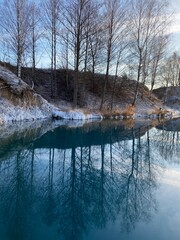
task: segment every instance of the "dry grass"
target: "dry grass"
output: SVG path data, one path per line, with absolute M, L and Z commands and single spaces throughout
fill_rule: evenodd
M 113 118 L 117 117 L 122 116 L 122 112 L 118 106 L 117 106 L 111 110 L 109 106 L 104 106 L 102 110 L 101 111 L 101 115 L 102 113 L 103 117 L 108 118 L 114 117 Z
M 88 109 L 84 108 L 80 108 L 79 111 L 81 111 L 86 115 L 93 113 L 92 112 L 92 111 L 87 108 Z M 77 109 L 76 108 L 76 110 L 77 110 Z
M 122 117 L 126 119 L 127 118 L 132 118 L 134 114 L 135 109 L 133 105 L 132 107 L 132 104 L 129 104 L 129 106 L 128 104 L 122 114 L 124 116 Z
M 135 111 L 134 113 L 134 106 L 131 105 L 133 104 L 128 104 L 130 105 L 127 105 L 125 109 L 123 111 L 117 106 L 111 111 L 109 107 L 108 106 L 104 106 L 101 112 L 101 113 L 105 118 L 109 118 L 114 117 L 112 118 L 121 117 L 124 119 L 128 119 L 130 118 L 132 119 L 134 115 Z
M 42 103 L 41 98 L 38 94 L 34 94 L 34 93 L 31 89 L 27 88 L 24 88 L 21 92 L 20 94 L 13 91 L 12 92 L 11 86 L 10 86 L 6 84 L 1 81 L 0 94 L 0 96 L 4 98 L 9 100 L 14 106 L 26 107 L 30 107 L 37 106 L 37 107 L 41 106 Z
M 34 90 L 46 99 L 47 101 L 57 105 L 60 109 L 67 110 L 71 109 L 73 100 L 73 91 L 75 71 L 71 70 L 61 69 L 57 70 L 57 88 L 58 96 L 55 98 L 51 98 L 51 72 L 47 69 L 36 69 L 36 79 L 34 82 Z M 104 118 L 122 118 L 126 119 L 133 118 L 135 109 L 131 104 L 133 101 L 136 82 L 125 77 L 120 77 L 117 79 L 113 102 L 114 106 L 112 111 L 110 107 L 112 93 L 113 89 L 113 76 L 109 76 L 108 84 L 105 95 L 107 99 L 101 112 Z M 98 113 L 101 97 L 101 93 L 103 88 L 104 82 L 104 74 L 95 74 L 95 76 L 90 72 L 84 72 L 79 74 L 78 102 L 78 106 L 85 114 L 89 114 L 96 111 Z M 38 96 L 34 96 L 34 92 L 30 90 L 29 92 L 24 89 L 19 96 L 8 89 L 1 89 L 0 93 L 2 97 L 9 99 L 14 105 L 27 106 L 41 106 L 41 100 Z M 146 105 L 151 107 L 155 105 L 159 101 L 153 94 L 150 99 L 150 93 L 147 87 L 142 84 L 139 84 L 138 99 L 137 104 L 136 111 L 143 101 L 143 106 Z M 32 73 L 31 68 L 22 68 L 22 77 L 27 83 L 31 83 L 31 78 Z M 16 68 L 12 66 L 7 64 L 6 68 L 7 67 L 15 72 Z M 57 102 L 64 101 L 69 105 L 62 104 L 63 106 Z M 0 82 L 0 88 L 4 87 L 4 81 Z M 149 114 L 166 114 L 162 112 L 160 113 L 154 113 L 150 112 Z M 142 92 L 144 97 L 143 99 L 141 98 Z M 143 109 L 143 114 L 147 110 Z M 68 80 L 67 77 L 67 72 L 68 74 Z
M 113 110 L 112 108 L 111 115 L 111 116 L 115 116 L 114 117 L 122 115 L 122 112 L 118 106 L 116 106 Z
M 155 109 L 147 111 L 147 114 L 150 115 L 157 115 L 159 117 L 163 117 L 167 114 L 170 113 L 168 110 L 160 108 L 155 108 Z
M 111 116 L 111 112 L 109 106 L 104 105 L 101 111 L 102 116 L 106 118 L 109 118 Z

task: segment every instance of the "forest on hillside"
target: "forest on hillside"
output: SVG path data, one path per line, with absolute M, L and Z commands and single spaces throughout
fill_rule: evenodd
M 48 68 L 49 74 L 47 79 L 51 93 L 51 97 L 54 98 L 59 94 L 59 69 L 64 69 L 64 81 L 72 96 L 74 106 L 78 105 L 78 92 L 80 88 L 83 90 L 83 85 L 85 81 L 82 76 L 89 76 L 88 81 L 92 81 L 92 89 L 95 79 L 101 74 L 100 86 L 96 87 L 99 93 L 100 99 L 100 110 L 105 103 L 105 96 L 110 84 L 112 95 L 112 99 L 116 88 L 123 79 L 136 80 L 133 97 L 131 100 L 133 106 L 136 102 L 139 88 L 148 84 L 151 93 L 156 85 L 173 86 L 180 86 L 179 68 L 180 58 L 177 53 L 169 53 L 169 46 L 170 39 L 169 28 L 171 27 L 172 15 L 170 10 L 168 1 L 154 0 L 85 0 L 45 0 L 41 2 L 26 0 L 2 0 L 0 7 L 1 17 L 0 30 L 1 34 L 0 49 L 1 60 L 4 64 L 8 62 L 17 66 L 16 75 L 21 78 L 23 74 L 22 67 L 29 68 L 28 75 L 30 81 L 37 83 L 37 68 L 42 66 Z M 69 77 L 73 72 L 73 84 L 68 88 Z

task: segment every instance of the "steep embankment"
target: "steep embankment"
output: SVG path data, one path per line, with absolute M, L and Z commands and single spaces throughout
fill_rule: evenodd
M 61 106 L 57 107 L 50 103 L 46 100 L 39 94 L 33 90 L 30 86 L 4 67 L 0 66 L 0 124 L 6 123 L 10 121 L 36 120 L 38 119 L 53 118 L 76 119 L 83 119 L 100 118 L 100 115 L 89 114 L 85 114 L 81 111 L 75 111 L 71 110 L 67 111 L 62 111 Z
M 114 85 L 114 77 L 110 76 L 104 98 L 104 104 L 100 114 L 99 111 L 104 81 L 104 75 L 97 74 L 92 81 L 92 73 L 81 73 L 79 78 L 78 99 L 78 109 L 72 109 L 72 87 L 74 74 L 72 70 L 69 74 L 68 84 L 64 83 L 65 75 L 63 75 L 63 70 L 58 70 L 57 87 L 56 91 L 57 95 L 51 98 L 51 87 L 49 86 L 50 72 L 47 70 L 37 69 L 36 76 L 35 87 L 33 89 L 26 83 L 20 79 L 14 74 L 5 68 L 0 66 L 0 124 L 10 121 L 14 121 L 31 120 L 49 118 L 78 119 L 82 120 L 89 119 L 98 119 L 103 117 L 132 118 L 151 118 L 173 116 L 175 111 L 163 104 L 162 98 L 156 97 L 153 93 L 152 95 L 147 87 L 140 83 L 139 84 L 137 100 L 135 106 L 132 106 L 136 85 L 136 81 L 130 80 L 126 78 L 118 78 Z M 26 75 L 25 80 L 32 79 L 25 70 Z M 68 89 L 70 90 L 69 95 L 67 95 Z M 42 78 L 42 73 L 44 74 Z
M 38 94 L 31 89 L 31 87 L 24 82 L 15 75 L 6 69 L 0 66 L 0 118 L 1 123 L 9 121 L 34 120 L 32 119 L 48 118 L 52 116 L 52 110 L 50 104 Z
M 139 82 L 137 101 L 134 109 L 131 105 L 133 101 L 137 82 L 129 79 L 125 75 L 116 79 L 114 76 L 109 76 L 107 84 L 106 91 L 104 97 L 104 102 L 101 114 L 105 116 L 113 115 L 115 116 L 133 114 L 133 117 L 153 115 L 158 113 L 160 108 L 162 108 L 162 101 L 161 101 L 151 93 L 147 87 L 140 83 Z M 22 79 L 31 86 L 32 85 L 32 78 L 34 83 L 34 90 L 38 93 L 49 102 L 61 109 L 68 111 L 72 108 L 73 92 L 75 73 L 73 70 L 63 69 L 58 69 L 56 72 L 56 83 L 53 88 L 54 90 L 52 94 L 51 79 L 51 71 L 48 69 L 36 69 L 34 77 L 32 74 L 32 68 L 22 68 Z M 87 113 L 91 113 L 94 112 L 99 113 L 100 105 L 101 105 L 102 91 L 104 88 L 104 81 L 105 75 L 101 74 L 93 74 L 90 72 L 79 72 L 78 79 L 79 84 L 78 87 L 78 97 L 77 101 L 78 105 L 78 108 Z M 4 65 L 14 72 L 16 71 L 16 68 L 10 64 L 4 63 Z M 54 96 L 52 99 L 52 95 Z

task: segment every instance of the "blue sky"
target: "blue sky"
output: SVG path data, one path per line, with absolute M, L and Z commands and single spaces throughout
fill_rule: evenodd
M 172 39 L 172 45 L 176 48 L 173 50 L 176 50 L 180 52 L 180 0 L 170 0 L 172 1 L 168 1 L 170 2 L 170 6 L 171 6 L 174 12 L 174 21 L 171 27 L 170 33 L 171 32 L 173 34 Z
M 170 11 L 172 10 L 174 13 L 174 20 L 172 24 L 169 32 L 172 33 L 171 41 L 172 39 L 172 41 L 170 49 L 171 52 L 176 51 L 180 53 L 180 0 L 169 0 L 170 7 Z M 0 4 L 2 4 L 3 0 L 0 0 Z M 162 0 L 160 1 L 164 1 L 166 0 Z M 47 61 L 42 61 L 45 62 Z M 34 0 L 36 1 L 38 0 Z M 43 1 L 45 0 L 41 0 Z M 110 1 L 112 0 L 108 0 Z M 46 60 L 46 57 L 45 58 Z

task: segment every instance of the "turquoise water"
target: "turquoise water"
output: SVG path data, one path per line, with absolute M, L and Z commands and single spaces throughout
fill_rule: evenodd
M 165 123 L 151 122 L 138 122 L 134 126 L 132 122 L 106 121 L 98 123 L 91 123 L 79 127 L 63 125 L 52 129 L 51 123 L 17 126 L 6 129 L 1 129 L 0 141 L 0 240 L 94 240 L 136 240 L 143 239 L 170 240 L 180 239 L 180 159 L 180 137 L 179 133 L 180 127 L 180 119 Z

